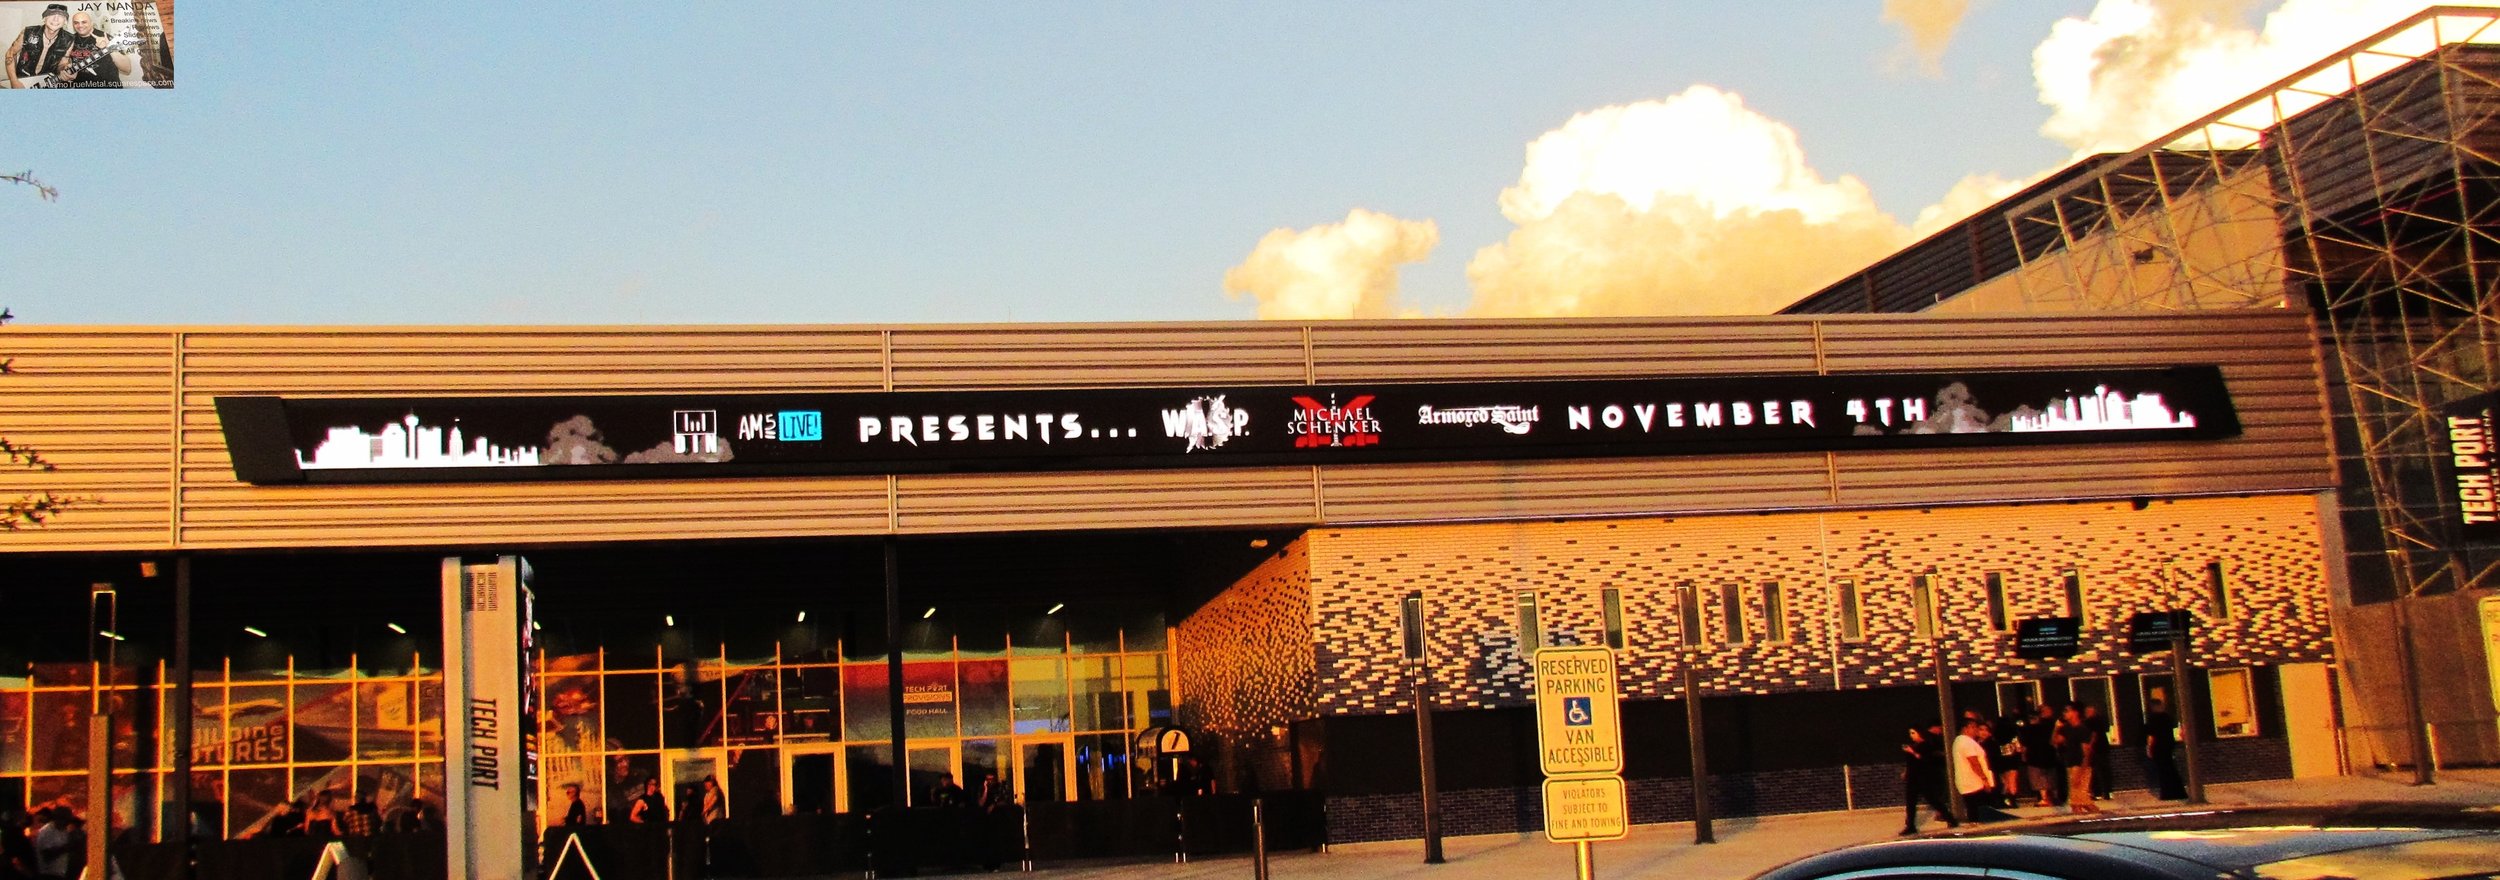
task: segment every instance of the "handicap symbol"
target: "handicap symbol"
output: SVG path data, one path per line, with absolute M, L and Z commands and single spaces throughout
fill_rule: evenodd
M 1565 726 L 1589 726 L 1593 724 L 1591 697 L 1567 697 L 1564 701 Z

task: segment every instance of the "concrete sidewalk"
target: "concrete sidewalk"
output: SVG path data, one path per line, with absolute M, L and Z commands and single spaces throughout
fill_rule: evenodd
M 1717 844 L 1694 846 L 1690 822 L 1636 827 L 1626 839 L 1597 845 L 1596 858 L 1599 877 L 1671 880 L 1737 880 L 1817 852 L 1892 837 L 1900 829 L 1901 809 L 1884 809 L 1721 820 L 1713 824 Z M 1422 865 L 1419 841 L 1345 845 L 1324 853 L 1298 852 L 1271 857 L 1271 876 L 1277 880 L 1323 880 L 1413 877 L 1461 878 L 1494 877 L 1504 880 L 1573 876 L 1571 848 L 1533 834 L 1472 836 L 1445 840 L 1445 865 Z M 2245 804 L 2385 800 L 2500 804 L 2500 770 L 2446 770 L 2437 786 L 2411 787 L 2408 775 L 2362 776 L 2210 786 L 2208 797 L 2215 804 Z M 1042 872 L 1053 880 L 1144 880 L 1148 878 L 1250 878 L 1253 869 L 1247 858 L 1231 857 L 1181 865 L 1164 863 L 1056 869 Z M 2112 810 L 2140 810 L 2170 806 L 2136 791 L 2119 793 Z M 2053 811 L 2027 807 L 2015 812 L 2027 816 L 2050 815 Z

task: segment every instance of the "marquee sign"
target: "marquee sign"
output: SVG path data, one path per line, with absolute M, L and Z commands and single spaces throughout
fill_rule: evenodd
M 217 408 L 238 477 L 254 484 L 398 482 L 1088 470 L 1496 460 L 2206 439 L 2236 436 L 2240 426 L 2216 366 L 2143 369 L 1906 373 L 1455 383 L 1370 383 L 1093 389 L 372 399 L 219 397 Z

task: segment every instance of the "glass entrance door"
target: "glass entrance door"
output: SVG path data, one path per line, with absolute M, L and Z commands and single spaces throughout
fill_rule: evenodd
M 1016 781 L 1019 798 L 1026 803 L 1058 803 L 1070 800 L 1073 773 L 1073 738 L 1017 739 Z
M 666 782 L 673 819 L 690 816 L 702 818 L 705 798 L 704 783 L 709 778 L 721 787 L 721 812 L 726 815 L 728 807 L 728 775 L 723 772 L 728 763 L 725 749 L 670 750 L 662 753 L 662 777 Z
M 960 762 L 957 745 L 949 743 L 941 746 L 913 746 L 909 747 L 908 776 L 911 787 L 907 804 L 917 807 L 936 806 L 935 793 L 943 781 L 951 779 L 959 789 L 963 781 L 954 777 Z
M 844 761 L 839 744 L 785 746 L 782 752 L 782 807 L 785 814 L 844 812 L 848 810 Z

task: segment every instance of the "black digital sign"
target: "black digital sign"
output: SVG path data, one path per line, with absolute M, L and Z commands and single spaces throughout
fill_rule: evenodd
M 2194 625 L 2194 616 L 2184 609 L 2171 611 L 2141 612 L 2132 616 L 2129 627 L 2128 650 L 2132 653 L 2152 653 L 2171 650 L 2174 634 L 2187 630 Z
M 1094 470 L 1566 458 L 2209 439 L 2236 436 L 2240 427 L 2216 366 L 2017 372 L 1944 372 L 1503 382 L 1020 390 L 366 399 L 242 396 L 217 398 L 217 409 L 239 479 L 258 484 Z
M 2019 621 L 2015 638 L 2015 655 L 2025 659 L 2060 659 L 2073 656 L 2079 649 L 2081 619 L 2076 617 L 2035 617 Z

